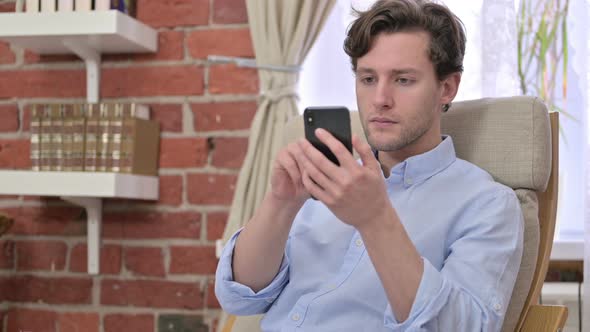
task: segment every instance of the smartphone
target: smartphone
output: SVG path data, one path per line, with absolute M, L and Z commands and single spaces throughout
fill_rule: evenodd
M 345 107 L 309 107 L 304 110 L 303 118 L 304 122 L 305 136 L 307 140 L 330 160 L 339 166 L 339 163 L 336 157 L 327 146 L 316 137 L 315 132 L 316 128 L 322 128 L 328 131 L 337 139 L 352 153 L 351 126 L 349 110 Z

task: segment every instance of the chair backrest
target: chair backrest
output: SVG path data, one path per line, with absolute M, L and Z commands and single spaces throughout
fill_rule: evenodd
M 442 117 L 442 133 L 452 135 L 458 157 L 473 163 L 490 173 L 495 180 L 514 189 L 521 204 L 525 220 L 523 257 L 516 283 L 506 315 L 502 331 L 519 331 L 530 305 L 536 303 L 546 274 L 551 250 L 556 217 L 557 191 L 558 118 L 556 113 L 550 115 L 545 105 L 539 98 L 525 96 L 502 98 L 490 98 L 452 103 L 452 108 Z M 283 145 L 304 136 L 302 116 L 291 120 L 284 136 Z M 351 123 L 352 131 L 364 139 L 364 135 L 357 112 L 351 112 Z

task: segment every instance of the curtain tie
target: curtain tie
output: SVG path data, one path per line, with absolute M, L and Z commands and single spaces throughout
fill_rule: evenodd
M 296 85 L 290 85 L 288 86 L 284 86 L 273 89 L 267 90 L 260 93 L 263 98 L 267 98 L 270 102 L 275 103 L 284 98 L 291 97 L 296 99 L 300 99 L 298 94 Z

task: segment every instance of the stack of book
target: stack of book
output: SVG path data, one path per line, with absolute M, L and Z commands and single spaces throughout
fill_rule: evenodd
M 149 119 L 149 110 L 145 105 L 118 103 L 102 103 L 100 104 L 42 104 L 32 105 L 30 129 L 31 152 L 30 154 L 32 169 L 38 171 L 76 171 L 99 172 L 116 172 L 149 175 L 156 175 L 159 151 L 159 123 Z
M 81 11 L 104 10 L 116 9 L 128 15 L 135 16 L 136 0 L 26 0 L 26 12 L 32 13 L 37 12 L 55 12 L 59 11 L 62 12 Z

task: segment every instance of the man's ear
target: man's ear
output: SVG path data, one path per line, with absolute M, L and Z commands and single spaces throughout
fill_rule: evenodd
M 442 81 L 442 86 L 443 90 L 442 91 L 440 103 L 444 105 L 445 104 L 450 104 L 454 99 L 457 94 L 461 79 L 461 73 L 457 72 L 449 75 Z

